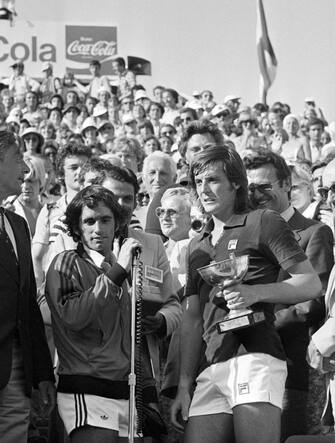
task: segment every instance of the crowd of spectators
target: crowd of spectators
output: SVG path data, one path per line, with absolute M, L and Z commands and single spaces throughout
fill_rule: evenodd
M 146 90 L 131 71 L 127 70 L 123 58 L 113 60 L 113 67 L 117 75 L 117 84 L 111 85 L 107 76 L 101 75 L 100 61 L 92 60 L 89 65 L 91 76 L 88 84 L 84 85 L 69 71 L 61 78 L 54 77 L 52 63 L 46 63 L 41 67 L 44 77 L 40 83 L 24 72 L 24 64 L 20 61 L 14 62 L 8 86 L 0 91 L 0 129 L 11 131 L 19 137 L 21 149 L 30 172 L 25 176 L 20 195 L 9 196 L 3 204 L 26 219 L 32 243 L 32 252 L 35 275 L 40 296 L 40 306 L 46 325 L 50 323 L 43 293 L 43 286 L 49 265 L 58 253 L 73 248 L 73 239 L 68 239 L 65 220 L 66 208 L 84 186 L 102 183 L 110 164 L 118 168 L 127 168 L 135 174 L 138 182 L 135 208 L 129 225 L 132 229 L 143 230 L 162 236 L 171 269 L 174 288 L 182 303 L 186 276 L 185 255 L 189 241 L 205 224 L 207 217 L 189 187 L 189 168 L 194 156 L 205 148 L 208 143 L 228 146 L 236 151 L 244 161 L 247 171 L 262 168 L 261 159 L 265 165 L 272 164 L 288 172 L 286 177 L 271 181 L 286 183 L 281 199 L 294 207 L 305 217 L 328 225 L 327 242 L 332 258 L 335 206 L 335 122 L 328 122 L 312 96 L 306 98 L 301 110 L 292 110 L 288 104 L 278 101 L 269 106 L 262 103 L 247 105 L 239 95 L 226 95 L 222 103 L 217 102 L 211 90 L 195 91 L 187 98 L 169 86 L 158 85 L 151 91 Z M 164 361 L 167 359 L 162 386 L 168 397 L 174 397 L 176 385 L 178 363 L 176 353 L 180 332 L 178 328 L 173 332 L 170 348 L 165 341 Z M 258 197 L 257 205 L 266 207 L 268 201 L 273 198 L 274 191 L 253 180 L 253 194 L 262 192 L 263 200 Z M 323 382 L 324 376 L 314 374 L 300 389 L 305 392 L 316 379 Z M 321 280 L 325 292 L 333 262 L 333 258 Z M 282 214 L 288 209 L 283 205 L 272 209 Z M 277 156 L 283 160 L 286 166 L 278 166 Z M 301 432 L 311 431 L 310 425 L 306 424 Z M 50 334 L 49 345 L 54 353 L 54 345 Z M 315 333 L 319 318 L 312 325 Z M 307 405 L 307 398 L 300 401 Z

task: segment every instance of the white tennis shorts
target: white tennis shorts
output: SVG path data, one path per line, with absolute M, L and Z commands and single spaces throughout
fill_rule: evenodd
M 251 353 L 233 357 L 227 361 L 214 364 L 204 370 L 196 379 L 196 387 L 189 411 L 189 416 L 194 416 L 221 413 L 225 413 L 232 414 L 235 406 L 248 403 L 263 402 L 269 403 L 281 409 L 285 387 L 285 383 L 287 375 L 287 369 L 286 362 L 269 355 L 261 353 Z

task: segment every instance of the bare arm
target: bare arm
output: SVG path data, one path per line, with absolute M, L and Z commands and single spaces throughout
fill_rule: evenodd
M 32 246 L 32 256 L 35 276 L 37 288 L 39 289 L 44 279 L 43 260 L 47 252 L 47 245 L 40 243 L 33 243 Z
M 271 284 L 245 285 L 241 284 L 225 289 L 224 294 L 229 309 L 237 309 L 247 307 L 259 302 L 276 303 L 293 304 L 316 298 L 321 295 L 322 288 L 321 281 L 308 260 L 306 260 L 292 266 L 287 270 L 291 277 L 283 282 L 269 283 Z

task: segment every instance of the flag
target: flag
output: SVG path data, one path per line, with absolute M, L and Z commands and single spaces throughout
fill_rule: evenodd
M 257 0 L 257 17 L 256 36 L 256 40 L 260 72 L 260 87 L 261 101 L 265 104 L 267 92 L 275 78 L 277 66 L 277 60 L 269 38 L 266 21 L 263 4 L 263 0 Z

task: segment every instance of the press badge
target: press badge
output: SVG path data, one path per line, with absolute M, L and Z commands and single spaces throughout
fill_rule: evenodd
M 159 283 L 163 283 L 163 271 L 157 268 L 153 267 L 149 265 L 146 265 L 145 268 L 144 276 L 149 280 L 154 281 Z
M 238 239 L 231 239 L 228 243 L 228 250 L 236 250 L 238 241 Z

